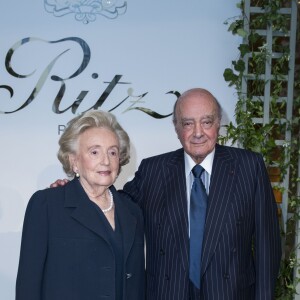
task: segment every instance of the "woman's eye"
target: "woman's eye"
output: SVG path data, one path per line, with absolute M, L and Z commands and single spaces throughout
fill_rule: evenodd
M 118 151 L 114 150 L 111 150 L 109 153 L 110 155 L 116 157 L 114 156 L 118 156 Z

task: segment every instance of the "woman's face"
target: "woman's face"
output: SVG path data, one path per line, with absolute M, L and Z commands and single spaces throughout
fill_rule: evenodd
M 107 128 L 90 128 L 83 132 L 79 137 L 76 154 L 70 157 L 74 172 L 79 173 L 81 181 L 91 189 L 96 190 L 102 187 L 110 187 L 115 181 L 119 171 L 119 143 L 116 134 Z

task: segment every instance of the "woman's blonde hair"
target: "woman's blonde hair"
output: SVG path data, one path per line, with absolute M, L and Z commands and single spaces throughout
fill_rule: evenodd
M 57 156 L 62 165 L 65 172 L 68 176 L 72 177 L 74 174 L 69 158 L 70 154 L 76 154 L 77 148 L 77 144 L 79 137 L 82 133 L 88 129 L 93 128 L 106 128 L 110 130 L 115 133 L 118 139 L 120 148 L 120 167 L 128 163 L 130 158 L 130 140 L 128 135 L 125 131 L 120 125 L 117 121 L 115 116 L 108 112 L 97 110 L 90 110 L 72 119 L 68 122 L 67 126 L 59 140 L 59 150 Z

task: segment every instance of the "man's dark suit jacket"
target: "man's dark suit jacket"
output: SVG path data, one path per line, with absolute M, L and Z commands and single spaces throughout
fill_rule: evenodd
M 86 195 L 76 178 L 64 187 L 52 188 L 37 192 L 32 196 L 27 208 L 24 222 L 19 267 L 16 286 L 16 300 L 88 300 L 105 299 L 115 300 L 115 261 L 114 252 L 108 238 L 107 232 L 98 212 Z M 139 300 L 144 299 L 144 238 L 142 213 L 138 206 L 111 187 L 122 233 L 123 243 L 123 272 L 123 300 Z
M 281 245 L 276 205 L 264 163 L 261 155 L 241 149 L 216 145 L 211 177 L 202 258 L 201 281 L 202 279 L 201 299 L 212 300 L 274 299 L 274 287 L 279 267 L 281 255 Z M 125 185 L 124 189 L 141 207 L 144 213 L 146 240 L 147 300 L 184 300 L 189 299 L 189 244 L 186 181 L 183 149 L 143 160 L 133 180 Z

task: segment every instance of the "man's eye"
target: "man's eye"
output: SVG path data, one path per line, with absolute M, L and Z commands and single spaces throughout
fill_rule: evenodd
M 209 128 L 213 125 L 213 121 L 211 120 L 206 120 L 202 122 L 201 125 L 203 128 Z

